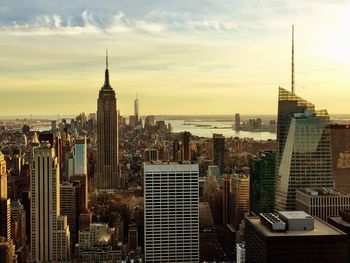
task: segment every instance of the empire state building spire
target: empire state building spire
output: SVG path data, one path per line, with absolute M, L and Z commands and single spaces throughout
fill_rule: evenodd
M 104 84 L 102 88 L 105 89 L 111 89 L 112 87 L 110 86 L 109 77 L 108 61 L 108 51 L 106 48 L 106 64 L 105 75 L 105 79 Z

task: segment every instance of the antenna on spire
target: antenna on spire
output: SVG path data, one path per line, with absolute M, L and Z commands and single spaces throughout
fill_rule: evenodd
M 106 49 L 106 69 L 108 69 L 108 49 Z
M 292 25 L 292 73 L 291 86 L 291 90 L 294 95 L 295 92 L 295 76 L 294 59 L 294 25 Z

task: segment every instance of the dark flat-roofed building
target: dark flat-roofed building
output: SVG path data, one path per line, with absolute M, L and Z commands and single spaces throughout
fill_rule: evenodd
M 312 218 L 306 213 L 298 211 L 289 211 L 281 215 L 277 215 L 281 221 L 287 222 L 284 230 L 275 231 L 265 223 L 257 216 L 246 216 L 245 235 L 246 263 L 290 263 L 310 263 L 314 262 L 321 263 L 338 262 L 336 263 L 348 262 L 348 258 L 347 235 L 343 232 L 332 226 L 316 218 Z M 305 224 L 305 228 L 310 230 L 289 230 L 291 226 L 287 226 L 291 224 L 293 229 L 304 229 L 303 225 Z M 309 223 L 310 218 L 314 220 L 313 226 Z

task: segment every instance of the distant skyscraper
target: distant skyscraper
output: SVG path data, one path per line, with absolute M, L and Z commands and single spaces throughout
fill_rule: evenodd
M 275 152 L 260 151 L 258 158 L 251 160 L 250 165 L 250 210 L 258 216 L 261 212 L 270 213 L 274 211 L 275 181 Z
M 70 254 L 69 246 L 70 242 L 70 235 L 66 217 L 60 216 L 60 195 L 59 168 L 54 150 L 49 144 L 34 148 L 31 169 L 31 182 L 30 186 L 31 194 L 31 261 L 65 261 L 69 260 Z
M 236 131 L 240 131 L 240 115 L 241 114 L 237 113 L 235 115 L 235 129 Z
M 329 129 L 329 116 L 326 110 L 316 111 L 314 105 L 286 90 L 279 87 L 278 116 L 277 139 L 276 166 L 276 181 L 275 204 L 275 210 L 295 210 L 295 193 L 296 189 L 301 188 L 314 187 L 312 188 L 333 187 L 333 182 L 331 156 L 330 134 Z
M 75 141 L 74 156 L 74 174 L 80 175 L 83 174 L 87 175 L 87 147 L 86 138 L 84 135 L 84 138 L 78 139 Z
M 136 94 L 136 99 L 134 101 L 134 109 L 135 123 L 135 127 L 138 123 L 139 119 L 139 102 L 138 97 Z
M 118 170 L 118 126 L 117 105 L 115 92 L 110 85 L 109 79 L 108 60 L 108 56 L 106 56 L 105 82 L 99 92 L 99 97 L 97 103 L 97 173 L 95 177 L 95 188 L 100 189 L 114 189 L 120 186 L 120 180 Z
M 183 134 L 183 145 L 182 143 L 183 149 L 183 160 L 187 161 L 190 160 L 191 160 L 191 156 L 190 141 L 191 133 L 186 131 Z
M 213 134 L 213 161 L 215 165 L 219 166 L 221 174 L 222 173 L 223 173 L 225 169 L 225 162 L 224 158 L 225 146 L 225 137 L 221 134 Z
M 145 263 L 156 262 L 199 262 L 199 182 L 199 169 L 198 164 L 190 164 L 168 163 L 150 164 L 146 163 L 144 164 L 145 220 Z

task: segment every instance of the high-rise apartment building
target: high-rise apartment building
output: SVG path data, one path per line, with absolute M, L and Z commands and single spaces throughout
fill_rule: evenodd
M 81 175 L 79 174 L 83 174 L 87 175 L 87 147 L 86 138 L 85 136 L 82 138 L 80 138 L 75 141 L 74 152 L 74 174 Z
M 331 156 L 330 134 L 329 129 L 329 116 L 326 110 L 316 111 L 313 104 L 282 88 L 279 88 L 278 113 L 277 141 L 276 164 L 276 181 L 275 204 L 275 210 L 295 210 L 295 195 L 296 189 L 311 187 L 316 188 L 329 187 L 333 187 L 333 182 Z
M 108 60 L 108 56 L 106 56 L 106 62 L 105 79 L 104 84 L 100 90 L 97 102 L 97 172 L 94 179 L 94 187 L 98 189 L 114 189 L 120 187 L 120 181 L 118 169 L 118 125 L 117 104 L 115 91 L 113 89 L 110 85 L 109 79 Z
M 70 250 L 69 248 L 70 238 L 69 228 L 66 222 L 66 216 L 60 216 L 60 192 L 59 169 L 54 149 L 47 143 L 43 143 L 41 146 L 33 149 L 33 153 L 31 167 L 31 177 L 30 181 L 31 199 L 31 261 L 65 261 L 70 259 Z
M 239 228 L 239 224 L 244 220 L 245 216 L 249 211 L 249 177 L 243 174 L 234 174 L 236 175 L 232 175 L 231 181 L 232 203 L 232 223 L 236 230 L 237 229 Z
M 250 209 L 254 214 L 258 215 L 262 212 L 268 213 L 274 211 L 275 181 L 275 152 L 267 151 L 260 151 L 258 157 L 250 161 Z
M 215 165 L 219 166 L 221 174 L 222 173 L 223 173 L 225 169 L 225 162 L 224 158 L 225 146 L 225 137 L 221 134 L 213 134 L 213 161 Z
M 198 164 L 182 163 L 144 163 L 144 205 L 145 209 L 144 213 L 145 233 L 145 262 L 199 262 L 199 169 Z

